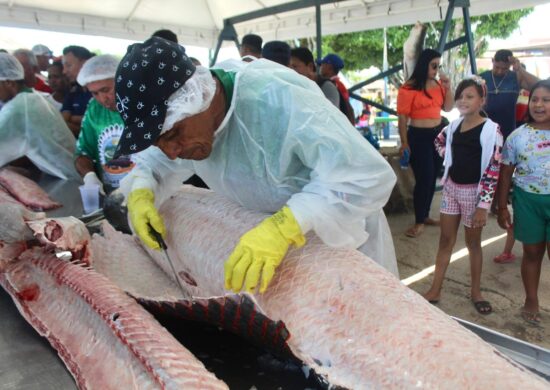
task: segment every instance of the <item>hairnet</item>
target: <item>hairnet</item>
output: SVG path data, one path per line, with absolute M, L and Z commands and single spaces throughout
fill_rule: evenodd
M 20 80 L 24 79 L 24 70 L 21 64 L 14 56 L 7 53 L 0 53 L 0 81 L 9 80 Z
M 169 97 L 166 116 L 161 133 L 162 134 L 171 129 L 175 123 L 188 117 L 195 115 L 204 111 L 208 108 L 213 98 L 216 88 L 216 84 L 209 70 L 202 66 L 197 66 L 195 72 L 185 83 L 182 87 L 177 90 Z
M 92 82 L 109 79 L 114 79 L 120 61 L 116 57 L 106 54 L 108 55 L 101 55 L 93 57 L 85 62 L 80 71 L 77 77 L 77 81 L 82 87 Z

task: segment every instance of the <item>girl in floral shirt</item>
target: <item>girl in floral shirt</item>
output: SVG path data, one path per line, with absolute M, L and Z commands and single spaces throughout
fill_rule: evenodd
M 534 84 L 529 97 L 527 123 L 512 132 L 506 141 L 503 152 L 501 181 L 498 197 L 498 222 L 501 227 L 506 229 L 513 227 L 515 238 L 523 244 L 523 253 L 521 273 L 526 295 L 524 306 L 521 313 L 525 321 L 537 325 L 541 320 L 539 311 L 538 292 L 542 261 L 546 250 L 550 253 L 550 81 L 544 80 Z M 507 207 L 507 195 L 513 182 L 514 187 L 512 205 L 514 212 L 513 224 Z
M 456 239 L 461 220 L 465 228 L 465 242 L 468 249 L 471 266 L 471 299 L 477 311 L 481 314 L 488 314 L 492 312 L 491 304 L 482 297 L 480 287 L 482 264 L 481 233 L 487 221 L 487 213 L 493 198 L 498 180 L 502 142 L 502 136 L 496 123 L 480 114 L 486 98 L 484 81 L 476 76 L 461 81 L 456 90 L 455 97 L 456 105 L 461 115 L 459 119 L 452 122 L 439 134 L 435 141 L 436 148 L 444 160 L 445 169 L 442 181 L 444 185 L 440 209 L 441 231 L 439 247 L 436 257 L 434 277 L 431 288 L 423 296 L 432 303 L 438 303 L 444 278 Z

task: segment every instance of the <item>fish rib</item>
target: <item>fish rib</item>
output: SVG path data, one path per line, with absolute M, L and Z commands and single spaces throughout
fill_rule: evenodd
M 0 276 L 0 282 L 13 298 L 24 317 L 57 349 L 81 389 L 179 389 L 183 388 L 204 389 L 227 389 L 226 385 L 205 369 L 203 365 L 132 299 L 100 274 L 60 260 L 41 249 L 36 248 L 27 251 Z

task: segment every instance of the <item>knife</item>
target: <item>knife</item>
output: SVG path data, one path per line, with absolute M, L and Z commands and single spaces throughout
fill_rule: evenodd
M 160 246 L 162 252 L 165 259 L 169 264 L 171 268 L 177 283 L 180 289 L 184 299 L 190 299 L 192 298 L 188 291 L 186 291 L 183 287 L 176 271 L 170 257 L 169 256 L 167 250 L 167 246 L 165 242 L 160 233 L 159 233 L 149 225 L 149 229 L 151 233 Z

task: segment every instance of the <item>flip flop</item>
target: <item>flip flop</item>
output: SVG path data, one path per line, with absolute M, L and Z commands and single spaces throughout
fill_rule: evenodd
M 504 253 L 504 252 L 499 255 L 494 257 L 493 261 L 496 263 L 504 264 L 507 263 L 511 263 L 515 261 L 516 257 L 513 253 Z
M 416 225 L 407 230 L 405 233 L 406 236 L 411 238 L 415 238 L 422 234 L 422 233 L 424 229 L 423 225 L 416 226 Z
M 541 321 L 541 319 L 540 312 L 534 312 L 528 311 L 523 309 L 521 312 L 522 319 L 529 323 L 533 325 L 539 325 Z
M 472 302 L 477 312 L 483 315 L 487 315 L 491 313 L 492 313 L 492 307 L 490 303 L 490 302 L 483 300 L 482 301 Z

